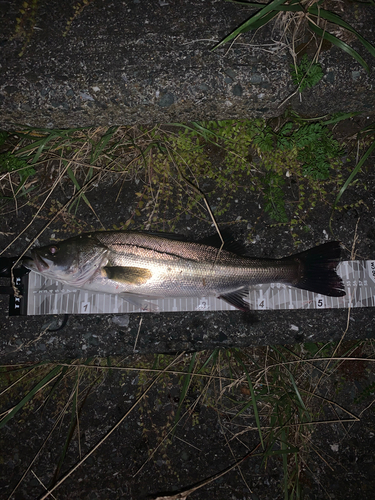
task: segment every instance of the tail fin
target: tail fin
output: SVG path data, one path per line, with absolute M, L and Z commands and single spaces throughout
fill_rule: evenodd
M 294 260 L 298 260 L 300 267 L 300 276 L 293 285 L 298 288 L 307 290 L 329 296 L 337 297 L 346 296 L 344 285 L 341 278 L 337 274 L 335 270 L 339 261 L 341 252 L 340 243 L 335 241 L 327 243 L 297 254 L 291 257 Z

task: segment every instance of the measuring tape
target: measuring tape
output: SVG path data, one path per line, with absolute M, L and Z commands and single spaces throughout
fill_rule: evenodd
M 375 307 L 375 261 L 346 261 L 340 263 L 337 268 L 337 273 L 342 277 L 346 293 L 345 297 L 329 297 L 278 283 L 274 283 L 263 285 L 256 285 L 251 288 L 247 300 L 252 310 L 331 309 L 336 308 Z M 24 293 L 22 299 L 18 299 L 17 309 L 9 314 L 34 315 L 63 314 L 98 314 L 139 312 L 139 308 L 129 303 L 119 295 L 94 292 L 73 289 L 59 282 L 47 279 L 36 273 L 32 272 L 22 278 Z M 159 312 L 209 311 L 237 310 L 224 301 L 213 297 L 182 297 L 152 300 Z M 144 311 L 146 312 L 151 309 L 146 305 Z

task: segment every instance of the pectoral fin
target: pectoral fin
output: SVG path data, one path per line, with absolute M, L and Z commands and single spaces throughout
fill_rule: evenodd
M 152 274 L 150 270 L 145 268 L 113 266 L 113 267 L 107 266 L 102 269 L 103 275 L 112 280 L 120 283 L 127 284 L 131 284 L 140 285 L 145 283 L 151 278 Z

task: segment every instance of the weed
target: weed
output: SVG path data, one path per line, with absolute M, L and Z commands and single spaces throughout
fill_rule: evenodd
M 4 131 L 0 131 L 0 146 L 2 146 L 5 142 L 8 137 L 8 133 Z
M 369 67 L 359 53 L 346 43 L 343 39 L 336 36 L 329 32 L 327 28 L 328 23 L 336 27 L 339 32 L 345 30 L 353 34 L 358 41 L 362 44 L 371 55 L 375 57 L 375 47 L 361 36 L 350 24 L 346 22 L 338 15 L 331 11 L 323 9 L 321 0 L 315 0 L 306 3 L 301 0 L 273 0 L 266 5 L 259 3 L 242 2 L 237 0 L 231 0 L 235 3 L 239 3 L 250 8 L 259 8 L 258 12 L 249 18 L 214 47 L 215 49 L 228 42 L 234 39 L 239 35 L 243 33 L 261 28 L 274 19 L 285 26 L 283 30 L 285 39 L 289 34 L 292 40 L 297 40 L 302 32 L 308 29 L 312 35 L 312 39 L 317 35 L 336 46 L 350 55 L 369 73 Z M 317 67 L 314 67 L 312 76 L 316 80 L 318 76 L 319 72 Z M 293 45 L 291 50 L 294 55 L 295 48 Z
M 43 364 L 12 369 L 5 368 L 0 371 L 0 384 L 4 408 L 10 407 L 1 415 L 0 430 L 16 427 L 33 418 L 37 408 L 42 408 L 48 422 L 54 421 L 52 428 L 28 469 L 38 470 L 41 449 L 47 448 L 59 425 L 66 435 L 59 442 L 61 452 L 55 455 L 56 465 L 50 469 L 50 489 L 56 489 L 71 473 L 60 476 L 69 453 L 79 453 L 81 436 L 95 432 L 93 444 L 83 458 L 79 458 L 74 470 L 101 445 L 123 421 L 127 429 L 131 423 L 130 414 L 137 406 L 136 421 L 141 430 L 141 442 L 147 442 L 147 454 L 143 463 L 137 459 L 138 469 L 133 469 L 135 478 L 150 461 L 159 469 L 163 467 L 180 482 L 182 471 L 172 457 L 181 454 L 181 442 L 185 442 L 187 429 L 203 422 L 198 415 L 198 405 L 205 414 L 215 415 L 230 453 L 237 440 L 254 450 L 246 455 L 252 462 L 251 470 L 272 464 L 272 471 L 281 470 L 284 478 L 279 487 L 283 490 L 285 500 L 302 499 L 304 470 L 309 467 L 312 450 L 317 450 L 314 440 L 314 431 L 317 426 L 359 421 L 337 402 L 335 370 L 343 361 L 349 365 L 357 361 L 353 355 L 358 343 L 340 347 L 345 356 L 331 358 L 337 347 L 333 343 L 319 344 L 307 343 L 301 346 L 237 349 L 220 349 L 176 357 L 163 355 L 134 358 L 125 363 L 116 359 L 78 361 L 56 365 Z M 119 400 L 110 401 L 112 391 L 115 396 L 117 384 L 133 402 L 118 421 Z M 104 393 L 108 395 L 108 407 L 105 422 L 87 420 L 86 416 L 98 412 Z M 353 403 L 358 404 L 373 394 L 374 384 L 370 383 Z M 189 431 L 189 450 L 199 449 L 199 441 L 195 444 L 193 431 Z M 252 479 L 248 477 L 245 467 L 242 472 L 245 481 Z M 358 362 L 362 362 L 364 354 L 362 350 Z M 345 395 L 345 408 L 350 404 Z M 97 391 L 100 404 L 95 402 Z M 116 410 L 111 417 L 112 406 Z M 20 481 L 28 481 L 24 475 Z M 130 457 L 128 466 L 133 467 Z
M 291 226 L 296 225 L 302 211 L 307 212 L 314 208 L 319 199 L 327 200 L 328 194 L 322 182 L 340 178 L 340 157 L 343 153 L 341 145 L 334 139 L 328 126 L 322 123 L 307 123 L 294 120 L 285 123 L 279 130 L 275 130 L 264 123 L 258 134 L 253 139 L 253 144 L 261 160 L 259 165 L 267 172 L 259 177 L 258 173 L 253 176 L 254 190 L 256 186 L 262 190 L 265 201 L 265 210 L 276 222 L 285 223 L 289 221 Z M 289 204 L 289 214 L 285 201 L 285 186 L 287 179 L 294 181 L 298 187 L 298 201 L 293 207 Z M 310 197 L 306 197 L 306 191 L 310 191 Z
M 365 141 L 366 150 L 362 157 L 358 160 L 356 165 L 343 185 L 339 191 L 334 201 L 333 210 L 337 207 L 338 202 L 346 190 L 353 181 L 356 176 L 361 170 L 367 160 L 375 148 L 375 140 L 374 136 L 375 132 L 375 125 L 371 124 L 358 133 L 357 139 L 358 143 L 358 150 L 360 142 L 363 138 L 370 139 L 370 145 Z M 331 214 L 330 225 L 331 226 L 332 215 Z
M 285 201 L 285 197 L 283 187 L 285 184 L 285 180 L 283 176 L 272 172 L 268 172 L 264 179 L 265 188 L 264 186 L 264 194 L 265 202 L 264 209 L 270 216 L 275 221 L 284 223 L 288 222 L 288 217 L 286 212 Z
M 127 180 L 134 180 L 138 185 L 136 204 L 129 218 L 114 224 L 113 229 L 127 229 L 136 225 L 142 229 L 157 228 L 173 230 L 181 216 L 213 220 L 207 214 L 206 201 L 208 201 L 215 216 L 222 217 L 241 190 L 250 191 L 263 198 L 263 209 L 275 223 L 289 227 L 295 242 L 299 241 L 301 232 L 308 226 L 307 217 L 320 202 L 340 210 L 337 202 L 374 148 L 373 143 L 350 175 L 350 156 L 344 163 L 341 158 L 348 146 L 340 144 L 333 136 L 330 128 L 341 120 L 348 118 L 348 114 L 340 114 L 322 121 L 305 119 L 288 112 L 275 127 L 261 119 L 240 121 L 230 120 L 183 124 L 175 124 L 171 127 L 120 127 L 62 130 L 30 129 L 7 136 L 2 147 L 4 162 L 0 183 L 3 194 L 2 206 L 17 195 L 27 195 L 29 205 L 37 208 L 36 216 L 43 217 L 53 213 L 53 220 L 58 217 L 64 219 L 64 227 L 83 228 L 86 224 L 74 219 L 82 200 L 96 216 L 87 192 L 98 185 L 119 183 L 119 196 Z M 362 147 L 368 145 L 373 130 L 370 126 L 358 143 Z M 68 198 L 66 204 L 56 201 L 62 195 Z M 358 200 L 346 206 L 359 206 L 364 201 Z
M 119 183 L 119 197 L 125 181 L 134 180 L 138 183 L 137 204 L 128 220 L 118 222 L 113 229 L 126 229 L 134 225 L 137 218 L 143 218 L 140 228 L 160 227 L 173 229 L 182 215 L 208 220 L 205 195 L 216 217 L 224 216 L 237 192 L 243 189 L 262 195 L 264 209 L 275 222 L 290 225 L 297 240 L 296 226 L 306 227 L 305 216 L 320 201 L 331 204 L 332 191 L 343 182 L 343 171 L 349 168 L 341 163 L 342 146 L 335 140 L 329 127 L 348 115 L 333 117 L 325 122 L 303 121 L 299 116 L 285 116 L 283 125 L 273 128 L 262 119 L 195 122 L 189 125 L 175 124 L 171 127 L 117 127 L 88 129 L 52 130 L 45 129 L 20 131 L 11 137 L 5 137 L 2 171 L 8 173 L 0 178 L 0 184 L 7 199 L 16 194 L 27 194 L 33 189 L 31 204 L 39 207 L 38 214 L 59 186 L 70 199 L 63 210 L 76 214 L 82 200 L 96 216 L 87 194 L 95 184 Z M 294 200 L 287 200 L 285 192 L 292 189 Z M 49 192 L 42 202 L 39 198 L 47 187 Z
M 19 37 L 25 39 L 20 53 L 19 54 L 20 58 L 25 53 L 26 48 L 32 37 L 36 22 L 36 17 L 38 6 L 38 0 L 25 0 L 22 4 L 21 8 L 19 12 L 19 17 L 17 17 L 15 30 L 14 37 Z
M 319 181 L 324 181 L 330 178 L 332 164 L 338 166 L 343 147 L 334 139 L 328 126 L 322 123 L 308 123 L 289 121 L 279 130 L 274 130 L 262 120 L 236 122 L 227 121 L 196 123 L 193 130 L 189 129 L 190 140 L 197 139 L 198 133 L 208 141 L 213 142 L 223 150 L 224 158 L 223 165 L 216 170 L 207 164 L 206 177 L 211 178 L 218 187 L 225 191 L 227 199 L 231 199 L 231 192 L 245 182 L 250 184 L 250 190 L 262 192 L 264 199 L 264 210 L 277 222 L 285 223 L 292 218 L 298 218 L 298 211 L 306 208 L 305 201 L 306 183 L 313 192 L 309 199 L 309 208 L 314 208 L 318 198 L 327 194 Z M 288 177 L 296 180 L 299 187 L 299 202 L 293 214 L 288 215 L 285 203 L 284 186 Z M 251 160 L 255 153 L 260 157 L 259 167 L 254 169 L 254 164 Z M 194 176 L 199 179 L 203 173 L 193 169 Z M 218 215 L 222 214 L 226 207 L 217 210 Z
M 354 401 L 357 405 L 358 404 L 370 397 L 373 397 L 375 392 L 375 382 L 372 382 L 365 387 L 355 399 Z
M 13 153 L 9 152 L 0 153 L 0 174 L 5 173 L 11 174 L 16 171 L 19 177 L 19 182 L 16 186 L 15 189 L 12 187 L 13 196 L 16 197 L 19 195 L 25 195 L 29 193 L 33 188 L 25 189 L 24 186 L 29 177 L 33 176 L 36 172 L 34 168 L 30 166 L 25 159 L 17 157 Z M 6 198 L 11 199 L 10 196 Z
M 315 63 L 309 60 L 308 56 L 305 54 L 302 58 L 299 65 L 290 64 L 292 79 L 294 84 L 299 86 L 298 87 L 299 92 L 301 92 L 306 88 L 310 88 L 318 84 L 321 79 L 322 79 L 323 75 L 322 67 L 319 63 Z
M 315 180 L 323 180 L 328 179 L 331 165 L 329 161 L 339 158 L 343 153 L 342 147 L 333 137 L 328 127 L 319 122 L 303 125 L 290 133 L 293 126 L 289 121 L 281 130 L 278 136 L 278 146 L 282 149 L 297 150 L 297 159 L 302 165 L 302 172 L 304 176 L 308 176 Z
M 80 16 L 80 15 L 84 9 L 86 7 L 91 4 L 93 0 L 84 0 L 80 1 L 77 1 L 73 6 L 73 15 L 68 19 L 65 30 L 62 36 L 66 36 L 70 30 L 72 24 L 75 19 Z

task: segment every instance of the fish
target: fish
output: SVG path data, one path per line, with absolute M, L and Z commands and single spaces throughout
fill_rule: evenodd
M 257 284 L 282 283 L 298 288 L 329 296 L 340 297 L 345 295 L 343 282 L 336 272 L 341 253 L 340 242 L 332 241 L 290 256 L 276 259 L 249 257 L 225 246 L 221 249 L 205 241 L 191 242 L 172 234 L 135 231 L 99 231 L 78 235 L 57 243 L 53 242 L 46 246 L 34 248 L 30 257 L 24 257 L 23 266 L 48 278 L 59 281 L 72 287 L 97 292 L 119 294 L 129 302 L 142 309 L 146 302 L 161 298 L 176 297 L 202 297 L 215 296 L 243 311 L 251 310 L 250 304 L 245 300 L 251 287 Z

